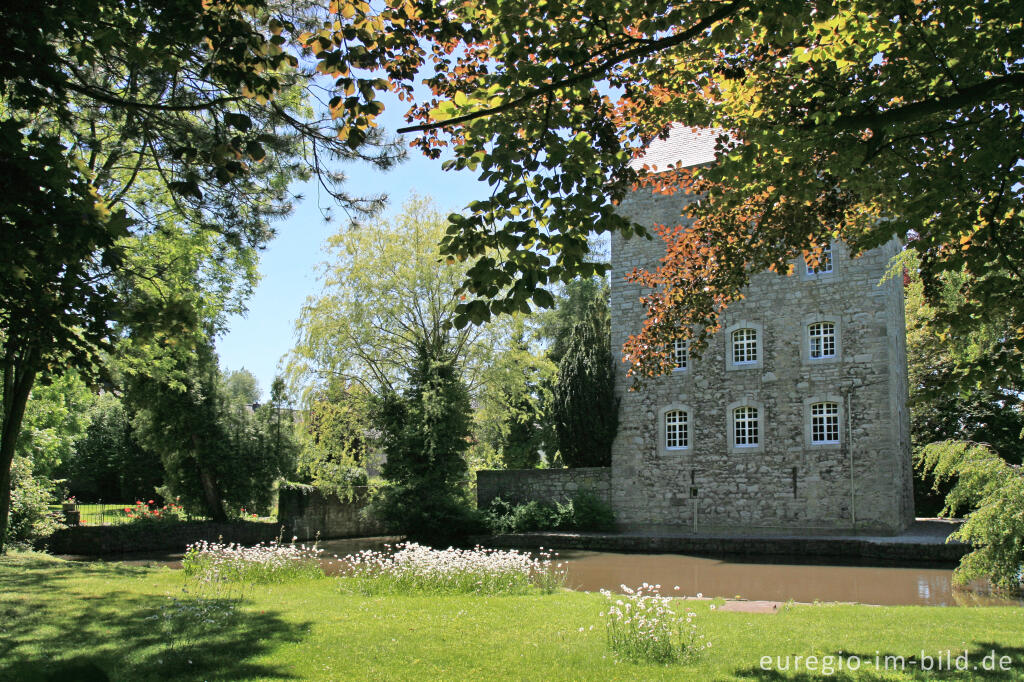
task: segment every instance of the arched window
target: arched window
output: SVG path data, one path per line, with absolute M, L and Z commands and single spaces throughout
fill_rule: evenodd
M 816 322 L 808 325 L 808 351 L 810 359 L 832 358 L 836 356 L 836 342 L 835 325 L 831 322 Z
M 683 410 L 671 410 L 664 413 L 664 422 L 665 448 L 669 450 L 685 449 L 689 448 L 689 424 L 688 413 Z
M 676 370 L 683 370 L 687 369 L 688 363 L 688 350 L 689 342 L 681 339 L 677 339 L 673 342 L 672 351 L 672 359 Z
M 835 402 L 820 402 L 810 405 L 811 443 L 815 444 L 832 444 L 839 443 L 839 405 Z
M 757 330 L 752 328 L 742 328 L 734 331 L 731 338 L 732 342 L 732 360 L 733 364 L 752 364 L 758 362 L 758 353 Z
M 733 409 L 733 429 L 734 447 L 757 447 L 760 443 L 760 425 L 758 408 L 751 406 L 741 406 Z

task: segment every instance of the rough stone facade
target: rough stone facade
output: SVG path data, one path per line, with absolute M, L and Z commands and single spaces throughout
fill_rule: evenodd
M 569 469 L 483 470 L 477 472 L 477 501 L 480 508 L 487 507 L 496 496 L 507 502 L 520 503 L 535 500 L 541 502 L 565 502 L 581 492 L 588 491 L 606 504 L 611 504 L 611 470 L 605 466 Z
M 369 490 L 365 487 L 355 487 L 352 499 L 344 500 L 333 494 L 327 494 L 315 489 L 283 489 L 279 492 L 278 515 L 279 523 L 301 539 L 312 539 L 319 536 L 324 539 L 381 535 L 386 529 L 380 521 L 367 515 L 365 509 L 369 501 Z
M 809 274 L 803 262 L 794 262 L 794 275 L 755 275 L 744 300 L 729 306 L 703 357 L 689 357 L 687 368 L 649 382 L 642 391 L 630 391 L 625 364 L 617 362 L 616 391 L 620 401 L 620 422 L 612 462 L 612 505 L 624 529 L 757 532 L 823 532 L 839 530 L 901 532 L 914 520 L 909 435 L 903 287 L 902 277 L 884 278 L 891 257 L 900 249 L 896 242 L 851 259 L 842 242 L 833 244 L 833 273 Z M 665 251 L 662 240 L 612 238 L 612 349 L 619 353 L 628 335 L 639 330 L 645 313 L 639 303 L 640 288 L 622 279 L 634 267 L 655 267 Z M 681 198 L 638 191 L 624 201 L 620 211 L 642 225 L 680 223 Z M 839 443 L 811 444 L 810 405 L 823 402 L 838 406 Z M 734 447 L 732 411 L 741 405 L 758 408 L 760 441 L 757 447 Z M 837 350 L 833 359 L 809 358 L 808 326 L 821 320 L 835 324 Z M 727 362 L 732 329 L 757 329 L 758 362 L 738 365 Z M 688 448 L 666 448 L 664 414 L 674 409 L 688 414 Z

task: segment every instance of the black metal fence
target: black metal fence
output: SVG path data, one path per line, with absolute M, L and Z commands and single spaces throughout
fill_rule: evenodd
M 128 503 L 107 503 L 102 501 L 95 503 L 81 503 L 77 501 L 64 502 L 58 506 L 52 507 L 53 511 L 61 514 L 63 522 L 70 526 L 112 526 L 128 523 L 143 515 L 159 515 L 169 513 L 164 508 L 146 500 L 140 506 L 139 501 Z M 189 521 L 206 520 L 204 516 L 195 516 L 182 512 L 173 512 L 183 520 Z

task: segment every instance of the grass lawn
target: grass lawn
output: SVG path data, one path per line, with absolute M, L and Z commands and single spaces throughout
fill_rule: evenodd
M 930 679 L 937 676 L 909 664 L 910 657 L 950 650 L 953 658 L 967 650 L 975 670 L 939 676 L 952 679 L 1024 679 L 1024 608 L 877 607 L 850 605 L 789 605 L 777 614 L 751 614 L 710 611 L 707 601 L 694 606 L 713 646 L 687 665 L 640 665 L 616 661 L 605 649 L 601 596 L 569 592 L 530 596 L 400 596 L 366 597 L 342 593 L 335 578 L 254 588 L 238 611 L 216 626 L 177 629 L 168 617 L 174 596 L 180 597 L 187 580 L 180 571 L 105 563 L 71 563 L 40 554 L 15 554 L 0 558 L 0 680 L 89 680 L 90 671 L 121 680 L 200 679 L 248 680 L 447 679 L 583 680 L 728 679 L 746 677 L 777 679 L 818 679 L 821 669 L 781 672 L 760 670 L 761 656 L 858 654 L 864 662 L 856 673 L 841 672 L 845 679 Z M 874 668 L 875 653 L 907 657 L 904 672 Z M 1008 670 L 984 672 L 984 658 L 994 648 Z

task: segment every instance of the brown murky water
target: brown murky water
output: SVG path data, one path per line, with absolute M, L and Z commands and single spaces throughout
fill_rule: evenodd
M 955 587 L 952 582 L 952 567 L 883 567 L 859 565 L 810 565 L 793 561 L 786 563 L 747 562 L 736 558 L 726 559 L 664 554 L 629 554 L 566 550 L 559 552 L 558 560 L 568 562 L 568 586 L 577 590 L 596 591 L 602 589 L 619 590 L 622 583 L 633 588 L 644 582 L 662 585 L 662 594 L 703 595 L 707 597 L 740 597 L 753 600 L 797 601 L 801 602 L 832 601 L 887 605 L 1024 605 L 1024 600 L 1004 599 L 990 595 L 986 584 L 975 584 L 966 589 Z M 369 542 L 365 539 L 321 542 L 326 557 L 341 556 L 367 548 L 380 549 L 392 538 Z
M 563 551 L 558 558 L 569 562 L 568 585 L 574 589 L 594 591 L 601 589 L 617 590 L 622 583 L 633 588 L 643 582 L 661 585 L 662 594 L 682 594 L 692 596 L 700 592 L 706 597 L 740 597 L 753 600 L 835 601 L 885 605 L 1024 605 L 1024 601 L 992 597 L 984 584 L 977 584 L 966 590 L 952 585 L 952 568 L 815 565 L 792 563 L 749 563 L 737 560 L 661 554 L 623 554 L 577 551 Z
M 714 558 L 664 554 L 628 554 L 567 550 L 559 552 L 558 560 L 568 562 L 568 586 L 577 590 L 596 591 L 600 589 L 619 590 L 621 584 L 634 587 L 644 582 L 661 585 L 661 593 L 693 596 L 699 593 L 706 597 L 740 597 L 753 600 L 796 601 L 800 602 L 831 601 L 886 605 L 979 606 L 986 605 L 1024 606 L 1024 600 L 991 596 L 985 584 L 975 584 L 966 589 L 953 587 L 951 567 L 908 567 L 849 565 L 811 565 L 794 560 L 769 563 L 729 558 Z M 367 549 L 382 550 L 388 544 L 398 543 L 399 538 L 361 538 L 321 542 L 326 570 L 333 573 L 333 558 Z M 134 557 L 130 563 L 167 565 L 174 568 L 180 568 L 180 555 L 166 556 Z

